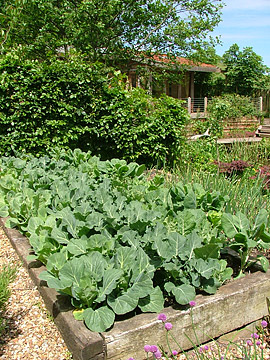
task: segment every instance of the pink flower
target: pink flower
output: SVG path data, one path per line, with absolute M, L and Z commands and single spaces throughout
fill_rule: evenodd
M 157 319 L 159 320 L 163 320 L 161 321 L 165 322 L 167 318 L 165 314 L 163 313 L 161 313 L 159 314 Z
M 251 333 L 251 337 L 257 339 L 259 339 L 259 335 L 257 333 L 253 333 L 252 335 Z
M 160 359 L 162 356 L 159 350 L 155 352 L 154 351 L 154 355 L 156 359 Z
M 206 344 L 204 347 L 204 351 L 205 349 L 207 351 L 209 348 Z
M 158 351 L 158 347 L 156 345 L 152 345 L 150 350 L 153 354 L 154 353 Z
M 264 328 L 266 328 L 268 324 L 267 321 L 263 320 L 261 323 L 261 326 Z
M 165 326 L 164 324 L 166 330 L 168 331 L 172 329 L 172 324 L 168 322 L 166 324 L 165 322 Z
M 194 301 L 190 301 L 189 304 L 192 308 L 193 307 L 196 305 L 196 302 Z
M 261 341 L 259 340 L 257 340 L 256 343 L 257 346 L 260 346 L 261 345 Z
M 251 340 L 247 340 L 247 344 L 248 346 L 252 346 L 252 344 L 253 344 Z
M 149 345 L 145 345 L 144 348 L 145 352 L 151 352 L 151 346 Z
M 179 353 L 175 350 L 173 350 L 172 353 L 173 356 L 175 356 Z

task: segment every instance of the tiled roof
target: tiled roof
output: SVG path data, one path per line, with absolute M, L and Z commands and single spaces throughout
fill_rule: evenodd
M 153 57 L 154 61 L 165 64 L 172 63 L 172 64 L 177 63 L 181 65 L 187 65 L 190 67 L 186 70 L 192 71 L 196 71 L 213 72 L 220 72 L 220 70 L 217 66 L 209 64 L 203 63 L 195 63 L 192 61 L 188 59 L 181 57 L 176 57 L 174 61 L 170 59 L 165 55 L 160 54 L 162 55 L 154 55 Z

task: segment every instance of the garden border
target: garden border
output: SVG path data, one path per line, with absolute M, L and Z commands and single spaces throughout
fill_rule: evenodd
M 76 321 L 73 316 L 71 307 L 67 297 L 59 295 L 54 289 L 49 289 L 44 281 L 39 280 L 38 276 L 45 268 L 40 262 L 27 260 L 31 247 L 27 238 L 14 229 L 5 228 L 5 219 L 0 217 L 0 224 L 26 267 L 30 276 L 40 292 L 48 309 L 52 315 L 57 326 L 67 346 L 73 355 L 74 360 L 99 360 L 103 359 L 114 360 L 125 360 L 132 356 L 139 360 L 145 358 L 143 346 L 147 343 L 152 345 L 158 343 L 166 348 L 166 339 L 164 329 L 156 315 L 147 313 L 138 315 L 132 318 L 116 322 L 112 330 L 99 334 L 88 330 L 81 321 Z M 208 296 L 198 295 L 196 299 L 196 305 L 193 309 L 193 319 L 194 325 L 197 329 L 197 336 L 200 342 L 203 343 L 249 324 L 269 314 L 265 298 L 270 297 L 270 270 L 266 273 L 256 272 L 222 286 L 215 295 Z M 188 335 L 195 342 L 189 307 L 184 310 L 180 307 L 171 307 L 163 310 L 169 320 L 173 325 L 172 333 L 177 334 L 177 338 L 183 349 L 191 348 L 190 342 L 184 334 Z

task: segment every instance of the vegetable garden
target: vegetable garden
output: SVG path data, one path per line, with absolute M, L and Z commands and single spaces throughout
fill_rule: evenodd
M 268 260 L 263 256 L 249 257 L 254 248 L 269 249 L 270 240 L 268 212 L 264 209 L 259 210 L 254 219 L 248 217 L 242 212 L 228 212 L 227 206 L 229 198 L 216 190 L 210 190 L 195 182 L 182 182 L 177 178 L 169 181 L 162 172 L 150 177 L 144 166 L 117 159 L 103 161 L 89 153 L 77 149 L 73 151 L 55 151 L 45 156 L 2 157 L 0 165 L 1 170 L 0 187 L 0 213 L 2 217 L 10 216 L 5 225 L 16 227 L 28 237 L 33 250 L 32 259 L 37 259 L 46 265 L 47 271 L 41 274 L 41 278 L 60 293 L 70 297 L 76 319 L 84 321 L 87 327 L 93 331 L 101 332 L 111 327 L 116 319 L 120 319 L 127 314 L 137 314 L 141 312 L 159 312 L 166 306 L 175 302 L 183 306 L 194 300 L 196 293 L 212 294 L 234 274 L 240 277 L 252 263 L 259 262 L 263 271 L 268 270 Z M 230 267 L 227 260 L 230 252 L 236 253 L 241 262 L 237 270 Z
M 234 145 L 229 149 L 217 145 L 217 139 L 223 136 L 231 120 L 262 118 L 250 98 L 232 92 L 255 97 L 261 88 L 267 93 L 269 77 L 260 57 L 247 47 L 242 53 L 235 43 L 220 59 L 224 68 L 221 74 L 196 74 L 195 79 L 200 85 L 200 96 L 222 94 L 209 102 L 207 118 L 191 120 L 181 100 L 163 95 L 155 97 L 143 89 L 134 87 L 122 71 L 140 77 L 135 83 L 146 86 L 151 76 L 151 83 L 162 87 L 181 80 L 186 87 L 185 73 L 189 68 L 176 66 L 176 56 L 190 57 L 194 63 L 218 61 L 214 48 L 204 41 L 219 21 L 221 5 L 209 0 L 165 2 L 156 1 L 56 2 L 38 0 L 33 2 L 17 1 L 11 7 L 8 1 L 3 4 L 0 49 L 0 214 L 6 227 L 16 228 L 25 235 L 24 240 L 31 249 L 28 259 L 47 268 L 39 277 L 71 303 L 75 326 L 66 326 L 70 313 L 61 324 L 68 329 L 68 338 L 74 338 L 71 348 L 79 360 L 99 358 L 123 359 L 126 343 L 119 345 L 120 338 L 145 346 L 142 357 L 178 357 L 169 345 L 165 348 L 145 344 L 146 338 L 128 337 L 121 320 L 142 318 L 137 314 L 173 310 L 192 310 L 197 294 L 214 294 L 221 286 L 254 270 L 261 270 L 269 274 L 270 222 L 269 216 L 270 196 L 270 141 L 264 138 L 258 145 Z M 0 270 L 0 315 L 5 309 L 9 297 L 8 282 L 13 280 L 16 267 L 8 266 Z M 194 142 L 186 141 L 189 133 L 204 133 L 208 128 L 211 137 Z M 263 319 L 260 339 L 252 334 L 254 349 L 265 341 L 267 324 Z M 258 287 L 250 287 L 246 294 L 255 294 L 262 304 L 268 295 Z M 166 341 L 172 327 L 163 313 L 157 317 L 166 330 Z M 94 339 L 76 337 L 74 330 L 78 325 Z M 199 359 L 210 359 L 202 353 L 208 345 L 201 348 L 191 341 Z M 165 51 L 169 51 L 166 65 L 153 61 Z M 39 286 L 55 296 L 47 296 L 53 309 L 57 292 Z M 257 353 L 250 358 L 250 347 L 241 357 L 250 360 L 258 359 Z M 148 336 L 159 331 L 151 319 Z M 253 322 L 265 315 L 263 310 L 248 320 Z M 178 330 L 188 329 L 179 317 Z M 211 310 L 216 315 L 222 299 Z M 6 326 L 0 316 L 0 334 Z M 134 62 L 143 65 L 136 67 L 139 73 L 133 74 Z M 224 326 L 216 336 L 230 330 Z M 237 298 L 242 308 L 243 292 Z M 57 304 L 60 315 L 66 312 Z M 219 359 L 227 359 L 222 354 L 218 351 Z M 36 272 L 35 285 L 40 285 Z M 254 278 L 265 277 L 257 273 Z M 93 344 L 96 354 L 91 353 Z M 191 315 L 191 326 L 195 329 Z

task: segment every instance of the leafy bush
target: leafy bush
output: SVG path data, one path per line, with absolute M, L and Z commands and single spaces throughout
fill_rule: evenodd
M 104 331 L 114 323 L 115 316 L 137 311 L 148 312 L 159 312 L 164 306 L 165 298 L 184 306 L 194 299 L 196 292 L 215 293 L 218 287 L 232 276 L 232 269 L 227 266 L 227 262 L 221 255 L 226 248 L 230 247 L 237 251 L 241 260 L 240 276 L 250 262 L 259 260 L 265 272 L 268 267 L 267 259 L 261 256 L 256 259 L 250 259 L 251 250 L 258 245 L 268 249 L 270 242 L 268 212 L 262 208 L 253 222 L 240 212 L 234 214 L 226 213 L 225 208 L 228 198 L 217 191 L 205 190 L 202 185 L 178 182 L 167 184 L 164 176 L 157 174 L 148 181 L 144 172 L 145 166 L 116 159 L 104 162 L 78 150 L 55 152 L 54 156 L 15 158 L 1 158 L 0 199 L 0 216 L 10 216 L 5 225 L 12 227 L 16 226 L 26 234 L 35 254 L 34 258 L 43 262 L 48 270 L 39 276 L 59 292 L 70 296 L 73 306 L 77 309 L 74 314 L 77 319 L 83 320 L 92 331 Z
M 227 120 L 236 120 L 241 119 L 244 117 L 253 117 L 260 116 L 260 113 L 252 101 L 251 98 L 234 94 L 227 94 L 220 97 L 215 97 L 210 101 L 207 109 L 208 113 L 208 121 L 211 135 L 222 136 L 223 127 Z
M 226 162 L 221 162 L 215 161 L 215 164 L 218 166 L 219 170 L 220 173 L 224 173 L 227 175 L 239 175 L 243 174 L 244 170 L 251 167 L 253 165 L 251 165 L 246 162 L 242 160 L 235 160 L 233 161 L 228 163 Z
M 162 162 L 166 161 L 171 164 L 177 157 L 184 141 L 184 129 L 188 116 L 186 111 L 177 100 L 167 97 L 154 99 L 141 89 L 126 90 L 123 77 L 120 73 L 108 68 L 101 64 L 90 64 L 74 56 L 68 63 L 62 60 L 52 60 L 48 62 L 21 60 L 18 56 L 9 54 L 0 58 L 0 146 L 2 154 L 11 154 L 15 151 L 42 154 L 54 147 L 88 150 L 104 159 L 116 157 L 150 163 Z

